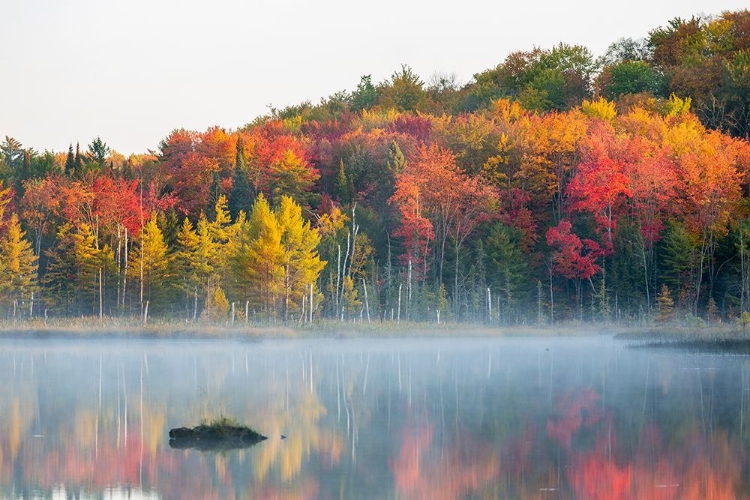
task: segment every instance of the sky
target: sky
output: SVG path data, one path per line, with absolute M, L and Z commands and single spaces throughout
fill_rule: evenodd
M 309 100 L 314 103 L 338 91 L 355 89 L 362 75 L 371 75 L 374 83 L 384 80 L 406 63 L 427 82 L 434 73 L 455 73 L 463 84 L 470 82 L 472 75 L 501 63 L 510 52 L 538 47 L 549 48 L 561 42 L 584 45 L 599 57 L 613 41 L 623 37 L 640 38 L 674 18 L 748 8 L 746 0 L 636 0 L 614 3 L 597 0 L 511 0 L 461 0 L 383 0 L 368 2 L 349 0 L 0 0 L 1 24 L 0 41 L 0 138 L 7 135 L 36 150 L 66 151 L 69 144 L 79 142 L 83 150 L 96 136 L 124 155 L 158 149 L 159 142 L 176 128 L 203 130 L 216 125 L 233 130 L 268 112 L 269 105 L 279 108 Z

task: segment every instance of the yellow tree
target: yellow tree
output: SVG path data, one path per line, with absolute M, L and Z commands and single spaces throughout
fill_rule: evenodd
M 694 302 L 693 309 L 695 314 L 701 299 L 704 272 L 708 278 L 708 298 L 712 297 L 716 278 L 721 267 L 716 265 L 715 254 L 721 239 L 727 235 L 729 223 L 735 215 L 734 211 L 741 196 L 740 177 L 738 170 L 738 153 L 741 141 L 729 138 L 716 131 L 707 131 L 692 114 L 673 121 L 666 138 L 674 153 L 678 182 L 678 190 L 682 197 L 685 228 L 697 238 L 699 259 L 692 284 Z
M 232 269 L 236 278 L 237 288 L 243 291 L 243 298 L 269 316 L 275 315 L 277 298 L 281 292 L 283 250 L 281 244 L 281 232 L 278 222 L 265 197 L 260 193 L 254 204 L 249 218 L 239 230 L 230 260 Z
M 12 198 L 11 188 L 3 188 L 3 184 L 0 180 L 0 227 L 2 227 L 4 221 L 5 209 L 10 202 Z
M 290 309 L 301 309 L 301 303 L 308 286 L 315 284 L 325 264 L 318 255 L 317 247 L 320 242 L 320 236 L 317 229 L 311 227 L 310 222 L 303 219 L 301 208 L 291 197 L 283 196 L 279 207 L 276 212 L 276 216 L 281 237 L 280 242 L 282 250 L 282 272 L 284 299 L 283 304 L 283 317 L 287 320 Z
M 128 271 L 132 277 L 138 279 L 140 286 L 140 301 L 143 305 L 148 302 L 156 303 L 165 296 L 165 292 L 167 288 L 169 256 L 167 254 L 168 249 L 161 230 L 157 223 L 156 213 L 152 212 L 151 216 L 145 225 L 135 247 L 131 250 L 130 259 L 132 264 Z
M 198 287 L 201 285 L 198 270 L 199 266 L 199 248 L 200 240 L 189 218 L 185 217 L 176 237 L 177 242 L 176 249 L 170 262 L 171 269 L 170 274 L 175 277 L 173 284 L 178 291 L 185 294 L 186 302 L 186 309 L 189 309 L 189 297 L 194 297 L 193 314 L 193 320 L 197 319 L 197 315 Z
M 94 302 L 98 294 L 99 282 L 100 255 L 96 245 L 96 238 L 91 226 L 86 223 L 81 223 L 72 236 L 75 267 L 75 276 L 76 286 L 78 293 L 79 305 L 82 311 L 88 311 L 90 306 L 92 314 L 95 310 Z
M 27 299 L 32 300 L 37 287 L 36 279 L 37 275 L 37 258 L 32 251 L 31 244 L 25 238 L 25 233 L 21 229 L 18 217 L 15 213 L 11 216 L 6 233 L 0 241 L 0 296 L 6 305 L 13 305 L 13 314 L 15 318 L 17 305 L 22 301 Z
M 197 222 L 196 232 L 198 239 L 198 243 L 194 257 L 195 271 L 197 275 L 201 290 L 201 296 L 207 298 L 211 285 L 214 280 L 216 272 L 216 268 L 215 264 L 216 260 L 217 246 L 212 233 L 211 224 L 205 215 L 202 211 Z

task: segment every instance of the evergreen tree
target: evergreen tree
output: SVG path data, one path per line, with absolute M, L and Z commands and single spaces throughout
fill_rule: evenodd
M 236 145 L 235 165 L 232 189 L 230 192 L 228 202 L 228 208 L 233 220 L 236 220 L 240 211 L 250 212 L 255 195 L 248 179 L 247 164 L 244 151 L 244 144 L 241 136 L 239 136 Z
M 339 201 L 344 205 L 348 205 L 351 201 L 351 185 L 349 180 L 346 174 L 345 167 L 343 159 L 339 161 L 340 163 L 338 175 L 336 181 L 336 187 L 339 197 Z
M 325 265 L 318 256 L 317 247 L 320 241 L 320 236 L 317 230 L 312 228 L 309 221 L 305 221 L 302 217 L 301 207 L 288 196 L 283 196 L 279 207 L 276 212 L 281 237 L 280 241 L 282 250 L 281 271 L 283 282 L 283 315 L 285 322 L 288 318 L 290 309 L 301 310 L 301 301 L 308 286 L 317 282 L 319 274 Z
M 212 264 L 214 268 L 214 273 L 218 281 L 223 281 L 225 277 L 227 259 L 228 243 L 236 229 L 235 225 L 231 224 L 231 219 L 226 196 L 221 193 L 214 207 L 215 219 L 209 223 L 209 234 L 214 246 L 214 255 Z
M 674 302 L 669 289 L 666 284 L 663 284 L 660 292 L 657 298 L 658 313 L 657 317 L 657 321 L 664 322 L 672 320 L 674 316 L 674 308 L 673 310 Z
M 96 137 L 88 147 L 88 154 L 92 161 L 98 165 L 102 169 L 105 165 L 107 156 L 110 154 L 111 150 L 107 144 L 103 141 L 102 141 L 100 137 Z
M 281 266 L 282 258 L 281 233 L 278 222 L 267 201 L 261 192 L 255 202 L 249 218 L 239 231 L 236 249 L 231 258 L 231 267 L 238 283 L 238 287 L 244 290 L 246 294 L 241 299 L 250 301 L 251 305 L 270 317 L 276 315 L 276 301 L 283 289 L 280 282 L 282 277 Z
M 346 275 L 343 280 L 342 295 L 342 309 L 340 312 L 343 318 L 346 319 L 356 318 L 362 307 L 362 303 L 358 296 L 358 292 L 350 275 Z
M 392 177 L 402 172 L 406 164 L 406 160 L 397 142 L 394 139 L 389 146 L 386 163 L 389 172 Z
M 65 173 L 71 177 L 75 175 L 76 164 L 75 157 L 73 150 L 72 144 L 73 143 L 69 144 L 69 148 L 66 160 L 65 167 Z
M 177 239 L 177 235 L 180 229 L 180 223 L 176 212 L 174 209 L 170 209 L 167 213 L 160 212 L 157 217 L 157 222 L 163 234 L 164 240 L 168 247 L 172 248 L 175 244 Z
M 208 297 L 203 314 L 206 317 L 214 321 L 226 321 L 230 308 L 230 304 L 221 286 L 217 286 L 214 292 Z
M 206 214 L 209 220 L 213 220 L 216 216 L 216 212 L 215 208 L 217 203 L 222 195 L 221 186 L 221 178 L 219 173 L 215 172 L 212 179 L 212 183 L 209 189 L 209 195 L 208 204 L 206 208 Z
M 161 230 L 157 223 L 157 216 L 154 211 L 142 230 L 142 235 L 136 239 L 136 244 L 130 253 L 130 260 L 131 264 L 128 270 L 130 275 L 140 281 L 143 302 L 149 301 L 153 306 L 158 307 L 161 300 L 165 298 L 168 285 L 168 268 L 169 258 L 167 254 L 168 249 Z
M 95 304 L 99 289 L 98 285 L 100 264 L 100 255 L 96 243 L 96 238 L 91 227 L 83 222 L 72 235 L 73 243 L 73 252 L 75 263 L 75 280 L 79 309 L 83 314 L 94 313 L 97 308 Z
M 77 142 L 76 146 L 74 162 L 74 173 L 76 177 L 80 178 L 83 173 L 83 159 L 80 153 L 80 146 L 78 142 Z
M 356 89 L 352 94 L 351 100 L 352 104 L 352 109 L 355 111 L 360 111 L 372 107 L 375 103 L 377 99 L 377 93 L 376 89 L 372 83 L 371 75 L 363 75 Z
M 528 259 L 520 249 L 520 243 L 522 236 L 519 231 L 501 223 L 497 223 L 493 227 L 486 243 L 486 249 L 490 264 L 492 289 L 500 295 L 502 310 L 498 313 L 507 320 L 511 318 L 518 320 L 520 312 L 517 307 L 523 303 L 527 296 L 529 280 L 528 271 Z
M 663 282 L 678 293 L 678 307 L 689 310 L 695 314 L 694 305 L 694 300 L 697 294 L 696 285 L 698 280 L 697 273 L 702 273 L 701 265 L 698 253 L 698 244 L 694 235 L 691 235 L 682 223 L 674 221 L 670 224 L 663 242 L 664 265 Z
M 176 250 L 170 262 L 170 275 L 174 276 L 173 286 L 185 296 L 186 310 L 190 311 L 193 307 L 193 317 L 197 317 L 197 292 L 201 284 L 199 276 L 200 258 L 200 240 L 189 219 L 185 217 L 176 237 Z
M 75 243 L 73 235 L 72 225 L 68 223 L 61 226 L 57 231 L 56 244 L 50 248 L 46 250 L 45 254 L 48 260 L 45 273 L 41 281 L 48 293 L 44 301 L 54 306 L 58 312 L 67 315 L 71 313 L 77 293 L 76 287 L 77 265 L 75 258 Z
M 11 217 L 7 230 L 0 242 L 0 269 L 2 273 L 0 277 L 0 299 L 5 306 L 19 305 L 26 300 L 30 300 L 32 294 L 37 288 L 36 280 L 37 276 L 37 258 L 33 252 L 31 244 L 25 237 L 25 233 L 21 229 L 18 216 L 14 213 Z

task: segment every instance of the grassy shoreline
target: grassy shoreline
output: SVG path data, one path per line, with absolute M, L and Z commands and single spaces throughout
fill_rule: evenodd
M 66 319 L 0 322 L 0 338 L 59 339 L 97 339 L 104 338 L 127 339 L 236 339 L 252 340 L 275 339 L 330 338 L 407 338 L 473 337 L 478 338 L 517 337 L 554 337 L 610 335 L 622 340 L 671 342 L 684 341 L 724 342 L 735 340 L 750 340 L 750 332 L 729 324 L 721 324 L 713 326 L 687 327 L 676 325 L 625 325 L 606 323 L 568 323 L 538 326 L 517 325 L 511 326 L 495 326 L 476 324 L 448 323 L 404 322 L 345 323 L 331 320 L 318 321 L 312 325 L 257 323 L 231 325 L 201 322 L 189 323 L 174 321 L 155 322 L 147 325 L 128 319 L 106 318 L 77 318 Z

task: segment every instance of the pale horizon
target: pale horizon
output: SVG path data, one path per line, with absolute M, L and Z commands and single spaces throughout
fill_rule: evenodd
M 174 129 L 204 130 L 214 125 L 233 130 L 268 112 L 269 104 L 279 109 L 308 100 L 315 103 L 339 91 L 354 91 L 362 75 L 370 74 L 374 83 L 381 82 L 406 63 L 426 82 L 434 73 L 455 73 L 462 84 L 470 81 L 473 74 L 500 64 L 511 51 L 551 47 L 561 42 L 584 45 L 598 58 L 612 42 L 624 37 L 640 38 L 674 18 L 745 9 L 747 3 L 735 0 L 647 2 L 640 0 L 612 11 L 591 0 L 570 3 L 544 2 L 487 6 L 476 0 L 462 2 L 459 9 L 450 3 L 384 1 L 370 7 L 355 7 L 341 0 L 310 1 L 290 0 L 277 2 L 222 0 L 210 4 L 193 1 L 118 1 L 72 0 L 65 5 L 49 0 L 28 0 L 4 5 L 5 25 L 0 33 L 2 77 L 0 83 L 4 104 L 0 117 L 0 137 L 9 136 L 38 151 L 67 151 L 68 145 L 80 143 L 82 150 L 97 136 L 123 155 L 152 151 Z

